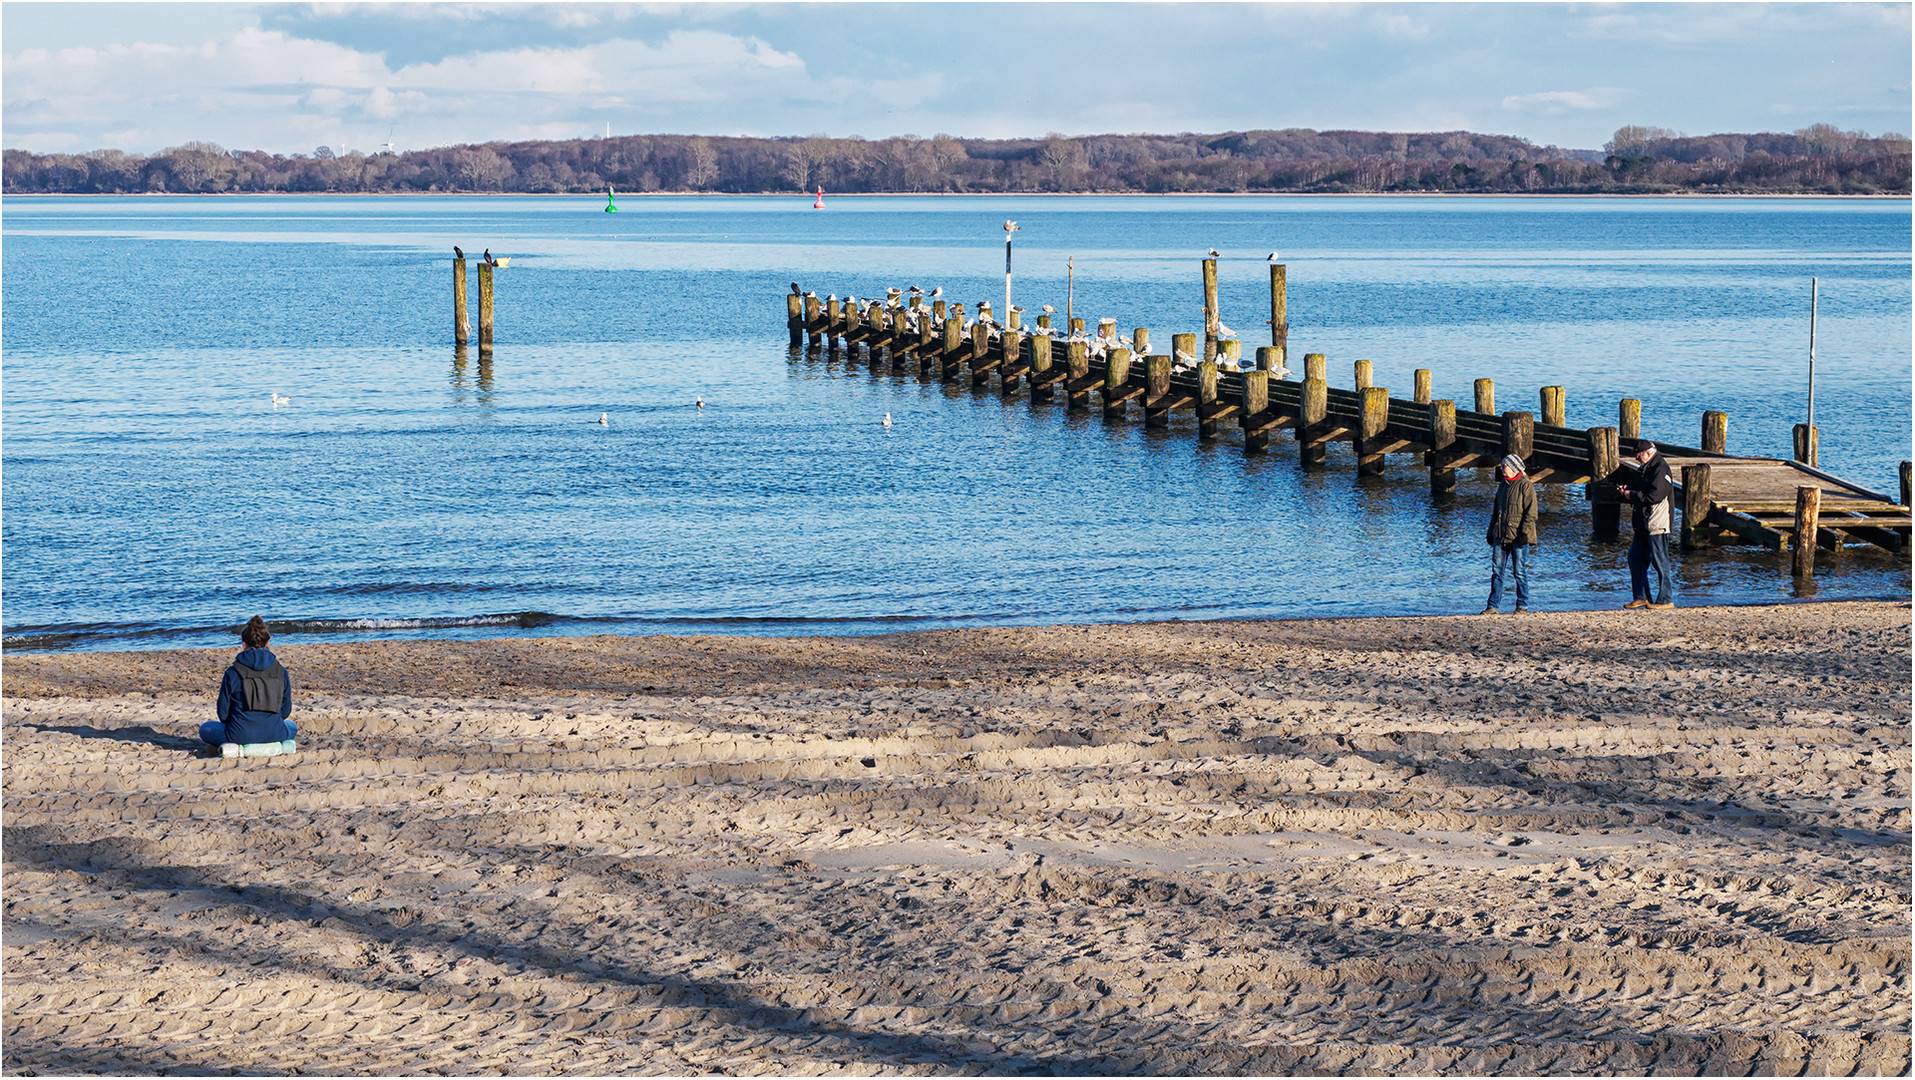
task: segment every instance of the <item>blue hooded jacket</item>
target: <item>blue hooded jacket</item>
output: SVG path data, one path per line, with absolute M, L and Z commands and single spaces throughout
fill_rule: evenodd
M 216 702 L 217 718 L 226 725 L 226 741 L 242 744 L 280 742 L 288 738 L 286 723 L 292 710 L 292 694 L 289 672 L 286 676 L 281 708 L 277 713 L 246 710 L 244 687 L 239 673 L 229 666 L 222 679 Z M 274 655 L 266 648 L 246 648 L 236 655 L 236 662 L 257 670 L 267 669 L 277 661 Z

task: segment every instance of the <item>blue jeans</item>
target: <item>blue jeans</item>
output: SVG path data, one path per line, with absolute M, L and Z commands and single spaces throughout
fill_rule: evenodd
M 1517 610 L 1526 610 L 1529 602 L 1529 592 L 1527 578 L 1528 544 L 1505 545 L 1492 545 L 1492 569 L 1488 607 L 1497 608 L 1500 604 L 1504 591 L 1503 580 L 1506 565 L 1513 576 Z
M 210 721 L 202 724 L 199 730 L 200 736 L 204 742 L 215 748 L 219 747 L 227 741 L 224 723 L 219 721 Z M 297 737 L 296 723 L 286 719 L 287 739 L 293 739 Z
M 1668 546 L 1668 534 L 1653 534 L 1639 532 L 1634 534 L 1627 555 L 1634 600 L 1651 601 L 1648 571 L 1652 564 L 1658 577 L 1658 591 L 1652 602 L 1660 604 L 1670 603 L 1673 586 L 1673 572 Z

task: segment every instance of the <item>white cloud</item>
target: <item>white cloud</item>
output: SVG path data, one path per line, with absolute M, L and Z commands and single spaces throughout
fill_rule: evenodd
M 1504 97 L 1501 102 L 1503 108 L 1523 112 L 1539 112 L 1545 115 L 1557 115 L 1577 111 L 1598 111 L 1615 107 L 1630 95 L 1626 89 L 1611 87 L 1596 87 L 1577 91 L 1549 91 Z

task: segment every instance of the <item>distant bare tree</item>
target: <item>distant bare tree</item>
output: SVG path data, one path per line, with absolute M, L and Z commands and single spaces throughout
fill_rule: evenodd
M 693 189 L 704 189 L 718 177 L 717 157 L 709 139 L 702 137 L 692 139 L 687 149 L 689 160 L 685 175 L 686 186 Z

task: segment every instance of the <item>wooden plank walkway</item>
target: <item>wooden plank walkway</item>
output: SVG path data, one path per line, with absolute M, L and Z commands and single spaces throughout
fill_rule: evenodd
M 1621 521 L 1612 483 L 1627 479 L 1640 438 L 1640 401 L 1619 402 L 1617 427 L 1567 428 L 1564 387 L 1543 387 L 1538 394 L 1540 413 L 1496 410 L 1494 384 L 1479 378 L 1471 410 L 1430 398 L 1431 372 L 1419 369 L 1408 400 L 1371 385 L 1370 362 L 1356 361 L 1352 389 L 1329 386 L 1324 355 L 1306 354 L 1302 379 L 1288 378 L 1283 266 L 1272 266 L 1272 346 L 1256 348 L 1254 363 L 1241 362 L 1241 342 L 1220 337 L 1214 317 L 1200 347 L 1196 334 L 1175 334 L 1170 353 L 1150 354 L 1146 327 L 1119 338 L 1112 320 L 1103 320 L 1095 337 L 1085 334 L 1082 318 L 1056 329 L 1048 312 L 1027 330 L 1016 307 L 999 324 L 986 303 L 968 323 L 963 306 L 894 291 L 886 301 L 846 302 L 795 292 L 785 298 L 792 347 L 870 361 L 872 373 L 910 369 L 984 390 L 994 376 L 1007 400 L 1026 388 L 1033 402 L 1050 401 L 1061 386 L 1069 410 L 1087 409 L 1096 393 L 1107 421 L 1121 421 L 1135 402 L 1149 427 L 1165 427 L 1176 409 L 1196 415 L 1199 440 L 1214 440 L 1226 421 L 1240 428 L 1247 453 L 1263 452 L 1275 431 L 1291 431 L 1304 468 L 1322 465 L 1327 444 L 1349 443 L 1361 476 L 1382 473 L 1388 455 L 1412 455 L 1428 469 L 1433 496 L 1454 491 L 1456 470 L 1493 468 L 1508 453 L 1524 458 L 1530 477 L 1540 483 L 1581 484 L 1591 504 L 1594 539 L 1616 540 Z M 1903 462 L 1900 502 L 1797 461 L 1726 454 L 1727 414 L 1712 411 L 1703 415 L 1700 448 L 1657 442 L 1676 479 L 1685 551 L 1721 544 L 1752 544 L 1787 552 L 1812 528 L 1816 546 L 1829 551 L 1858 542 L 1905 554 L 1910 541 L 1909 463 Z M 1214 272 L 1205 267 L 1206 313 L 1215 311 Z M 1818 503 L 1800 520 L 1803 489 L 1813 489 Z

